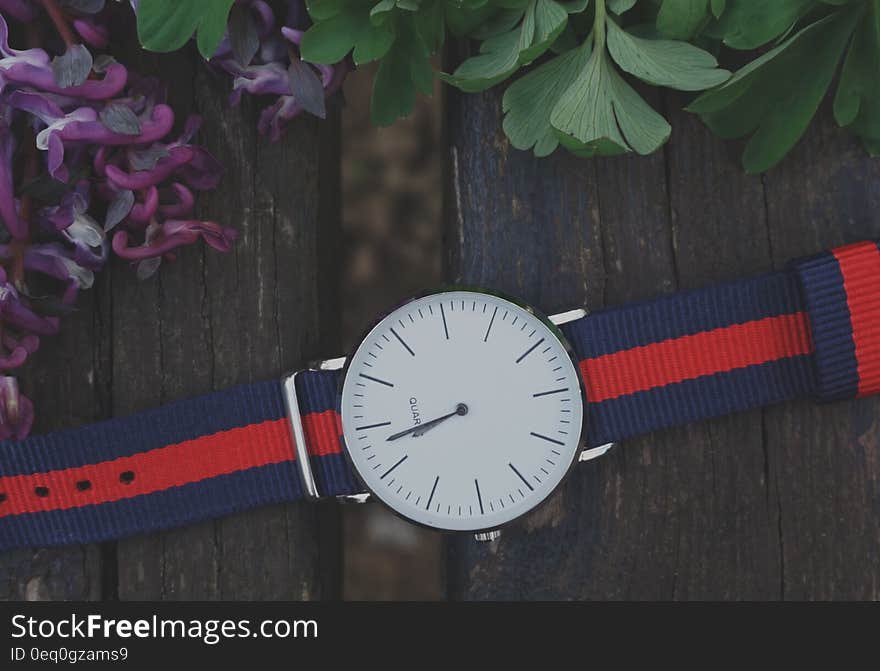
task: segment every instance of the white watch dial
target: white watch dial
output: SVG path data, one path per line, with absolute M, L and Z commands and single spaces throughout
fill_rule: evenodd
M 358 474 L 373 493 L 394 510 L 415 522 L 439 529 L 467 531 L 496 528 L 534 508 L 554 490 L 577 456 L 583 423 L 583 402 L 578 371 L 557 331 L 529 311 L 503 298 L 471 291 L 453 291 L 421 297 L 395 310 L 370 331 L 348 363 L 341 401 L 343 431 L 347 449 Z

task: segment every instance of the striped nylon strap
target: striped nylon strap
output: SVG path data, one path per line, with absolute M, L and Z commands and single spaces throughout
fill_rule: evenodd
M 296 500 L 303 497 L 280 382 L 261 382 L 171 404 L 139 414 L 15 442 L 0 442 L 0 548 L 98 542 L 187 524 L 277 502 Z M 354 493 L 359 489 L 341 451 L 336 403 L 336 383 L 331 373 L 316 372 L 299 375 L 297 381 L 311 464 L 320 490 L 330 495 Z
M 826 401 L 880 393 L 880 248 L 868 241 L 796 262 L 787 271 L 595 313 L 562 327 L 579 358 L 588 398 L 589 445 L 596 446 L 653 430 L 804 396 Z M 130 417 L 0 445 L 0 548 L 100 541 L 191 523 L 271 503 L 300 499 L 302 493 L 279 383 L 268 381 L 169 405 Z M 339 418 L 336 409 L 337 372 L 325 371 L 299 375 L 297 387 L 312 467 L 320 491 L 328 495 L 351 494 L 360 489 L 341 451 Z

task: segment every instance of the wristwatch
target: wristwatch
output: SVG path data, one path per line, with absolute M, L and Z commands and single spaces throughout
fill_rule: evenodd
M 485 290 L 454 288 L 421 295 L 392 310 L 369 330 L 349 358 L 329 360 L 276 381 L 249 384 L 129 416 L 0 445 L 0 548 L 98 542 L 187 524 L 277 502 L 334 497 L 362 500 L 375 497 L 407 520 L 441 531 L 475 533 L 483 540 L 545 501 L 579 461 L 601 455 L 614 443 L 650 431 L 805 396 L 828 402 L 880 392 L 880 249 L 876 242 L 862 242 L 793 262 L 784 271 L 592 313 L 579 310 L 547 318 L 522 302 Z

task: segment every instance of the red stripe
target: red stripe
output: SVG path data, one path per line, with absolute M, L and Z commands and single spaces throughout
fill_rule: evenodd
M 6 494 L 6 499 L 0 507 L 0 516 L 73 508 L 93 504 L 100 504 L 152 493 L 252 468 L 294 460 L 295 456 L 288 419 L 281 418 L 213 434 L 129 456 L 89 465 L 44 473 L 0 478 L 0 492 Z M 311 454 L 317 456 L 339 453 L 341 449 L 339 415 L 334 411 L 304 415 L 303 424 Z M 120 474 L 128 471 L 134 473 L 134 480 L 127 484 L 120 479 Z M 77 482 L 90 482 L 90 488 L 81 492 L 77 487 Z M 41 497 L 34 492 L 39 486 L 48 489 L 48 495 Z
M 790 357 L 811 353 L 813 349 L 806 314 L 800 313 L 771 317 L 681 337 L 580 361 L 580 369 L 585 382 L 589 402 L 596 403 L 643 391 L 684 381 Z
M 303 416 L 303 427 L 309 449 L 309 454 L 313 456 L 323 456 L 340 453 L 342 449 L 340 439 L 342 434 L 341 419 L 338 413 L 332 410 L 319 413 L 311 413 Z
M 880 392 L 880 291 L 877 286 L 880 281 L 880 251 L 874 242 L 863 242 L 835 249 L 832 253 L 838 261 L 843 278 L 851 320 L 859 380 L 857 394 L 860 398 Z
M 75 468 L 63 469 L 40 474 L 0 477 L 0 489 L 7 497 L 0 509 L 0 516 L 73 508 L 91 504 L 99 504 L 151 493 L 251 468 L 293 460 L 294 452 L 287 418 L 282 418 L 238 428 L 155 449 L 135 455 Z M 120 474 L 127 471 L 134 473 L 134 480 L 127 484 L 121 481 Z M 79 481 L 90 481 L 91 488 L 81 492 L 76 486 Z M 48 488 L 48 495 L 40 498 L 34 491 L 39 487 Z

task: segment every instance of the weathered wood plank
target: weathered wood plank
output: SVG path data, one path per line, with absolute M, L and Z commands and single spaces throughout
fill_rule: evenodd
M 338 205 L 333 194 L 338 186 L 338 147 L 334 139 L 338 118 L 320 125 L 315 120 L 298 120 L 279 145 L 256 135 L 256 108 L 248 101 L 241 112 L 226 108 L 229 82 L 178 58 L 157 60 L 153 66 L 164 73 L 175 69 L 189 78 L 186 90 L 191 92 L 193 108 L 206 119 L 199 139 L 227 168 L 221 188 L 200 199 L 202 217 L 229 222 L 241 235 L 231 255 L 218 255 L 202 249 L 186 249 L 177 263 L 165 265 L 157 278 L 138 285 L 122 267 L 114 272 L 113 309 L 114 358 L 114 412 L 122 413 L 240 383 L 275 377 L 334 346 L 339 321 L 333 267 L 328 260 L 339 233 Z M 123 599 L 296 599 L 334 596 L 338 585 L 339 526 L 335 510 L 301 504 L 276 507 L 118 543 L 118 596 Z
M 769 410 L 767 425 L 769 462 L 776 482 L 775 494 L 781 515 L 779 529 L 783 568 L 781 586 L 786 599 L 880 600 L 880 401 L 877 397 L 819 407 L 807 402 Z M 769 228 L 775 262 L 779 267 L 789 258 L 811 253 L 816 250 L 869 238 L 880 238 L 880 163 L 868 157 L 856 140 L 836 130 L 826 109 L 822 120 L 780 168 L 768 174 L 765 181 Z
M 863 444 L 877 441 L 875 406 L 858 411 L 860 403 L 807 411 L 804 404 L 788 410 L 756 411 L 631 440 L 603 458 L 580 467 L 551 503 L 511 529 L 494 546 L 476 545 L 469 537 L 448 541 L 448 593 L 454 598 L 772 599 L 798 595 L 793 583 L 797 578 L 811 586 L 802 592 L 825 597 L 876 593 L 876 579 L 856 591 L 858 576 L 876 576 L 877 468 L 855 477 L 850 471 L 869 458 Z M 801 225 L 825 210 L 863 224 L 847 226 L 846 240 L 877 235 L 876 224 L 868 224 L 874 196 L 861 195 L 875 169 L 866 162 L 842 161 L 847 168 L 829 169 L 848 151 L 836 134 L 807 160 L 790 159 L 798 170 L 789 178 L 783 168 L 765 179 L 743 175 L 735 149 L 713 138 L 697 120 L 677 111 L 682 102 L 676 95 L 663 98 L 677 132 L 663 153 L 652 157 L 580 161 L 561 153 L 540 161 L 510 148 L 500 131 L 500 104 L 497 94 L 463 97 L 448 95 L 449 277 L 456 281 L 480 284 L 520 295 L 548 312 L 583 304 L 592 309 L 764 271 L 835 240 L 810 241 Z M 838 494 L 833 524 L 826 507 L 789 479 L 790 455 L 814 440 L 818 453 L 809 464 L 799 456 L 801 477 L 817 481 L 816 461 L 837 446 L 850 444 L 849 457 L 838 456 L 833 490 Z M 786 526 L 808 538 L 862 535 L 854 556 L 827 540 L 825 556 L 811 554 L 802 542 L 786 543 Z M 812 196 L 812 210 L 799 205 L 800 217 L 779 214 L 794 209 L 793 200 L 811 201 L 802 191 L 809 178 L 826 185 L 829 173 L 837 177 L 833 195 Z M 788 196 L 774 201 L 774 179 L 784 180 L 778 190 Z M 805 248 L 785 247 L 777 239 L 796 240 Z M 834 215 L 823 226 L 840 231 Z M 875 567 L 866 574 L 863 566 L 873 559 Z

